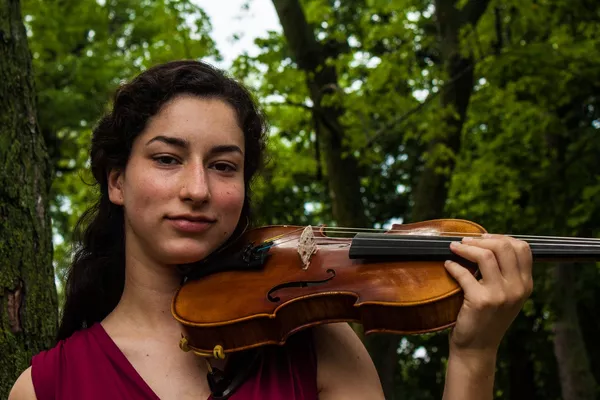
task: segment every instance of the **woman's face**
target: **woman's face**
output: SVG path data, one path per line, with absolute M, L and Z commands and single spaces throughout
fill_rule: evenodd
M 244 201 L 244 134 L 237 122 L 235 110 L 222 100 L 180 96 L 165 105 L 159 113 L 149 120 L 145 130 L 136 138 L 125 171 L 112 171 L 109 177 L 109 194 L 111 201 L 124 207 L 127 254 L 141 260 L 149 259 L 162 264 L 181 264 L 195 262 L 204 258 L 226 241 L 238 224 Z

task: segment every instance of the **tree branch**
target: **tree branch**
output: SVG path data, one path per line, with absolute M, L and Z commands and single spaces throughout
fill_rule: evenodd
M 296 62 L 301 69 L 307 71 L 314 71 L 322 62 L 322 49 L 320 43 L 317 42 L 307 20 L 303 10 L 298 0 L 272 0 L 280 20 L 285 36 Z
M 474 26 L 476 25 L 483 14 L 486 10 L 491 0 L 470 0 L 463 8 L 460 12 L 461 20 L 465 24 L 470 24 Z
M 500 54 L 504 45 L 503 36 L 502 16 L 500 7 L 494 7 L 495 19 L 495 26 L 497 41 L 493 42 L 493 46 L 496 50 L 496 54 Z
M 432 101 L 436 97 L 448 88 L 465 74 L 474 68 L 478 61 L 474 61 L 473 63 L 461 71 L 446 83 L 436 92 L 432 92 L 419 104 L 398 117 L 387 123 L 383 127 L 376 131 L 374 135 L 370 138 L 364 148 L 371 148 L 379 137 L 384 134 L 393 127 L 396 127 L 407 119 L 412 115 L 420 111 L 426 105 Z
M 313 112 L 315 109 L 312 107 L 302 103 L 298 103 L 291 101 L 287 100 L 283 102 L 269 102 L 265 103 L 266 105 L 273 106 L 292 106 L 297 107 Z

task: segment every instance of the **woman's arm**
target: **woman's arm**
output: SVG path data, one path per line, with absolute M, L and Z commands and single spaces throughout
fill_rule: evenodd
M 445 263 L 447 270 L 460 284 L 464 292 L 464 301 L 450 336 L 450 350 L 443 400 L 492 400 L 497 352 L 503 337 L 512 322 L 533 290 L 532 269 L 532 256 L 528 243 L 508 237 L 496 235 L 488 235 L 481 239 L 464 240 L 462 244 L 452 246 L 453 251 L 464 258 L 477 263 L 482 276 L 481 280 L 475 279 L 465 268 L 454 262 Z
M 336 323 L 332 324 L 322 325 L 313 328 L 318 361 L 317 372 L 317 380 L 320 400 L 344 399 L 349 400 L 367 399 L 372 400 L 383 400 L 384 396 L 379 377 L 369 354 L 356 334 L 347 323 Z
M 464 258 L 477 263 L 482 276 L 481 280 L 475 279 L 465 268 L 454 262 L 447 263 L 446 268 L 461 286 L 464 292 L 464 300 L 455 325 L 450 335 L 450 351 L 443 400 L 492 400 L 497 351 L 504 334 L 533 290 L 531 252 L 527 243 L 507 237 L 496 235 L 487 235 L 481 239 L 465 239 L 462 244 L 452 246 L 453 251 Z M 384 395 L 376 370 L 368 353 L 360 340 L 347 323 L 318 326 L 315 330 L 316 344 L 318 355 L 318 382 L 321 399 L 383 399 Z
M 31 367 L 29 367 L 21 374 L 15 383 L 9 395 L 8 400 L 36 400 L 36 397 L 33 385 L 31 374 Z
M 471 354 L 462 354 L 456 351 L 450 351 L 446 376 L 443 400 L 452 400 L 456 399 L 467 400 L 492 400 L 496 365 L 496 351 Z

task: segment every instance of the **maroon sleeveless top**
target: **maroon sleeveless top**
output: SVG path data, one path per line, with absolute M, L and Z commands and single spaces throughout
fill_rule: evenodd
M 39 353 L 32 358 L 31 369 L 33 385 L 38 400 L 103 399 L 117 400 L 122 399 L 136 400 L 147 399 L 158 400 L 158 397 L 140 376 L 117 346 L 108 335 L 99 322 L 89 328 L 76 332 L 69 338 L 60 342 L 52 349 Z M 310 330 L 291 336 L 285 346 L 273 346 L 269 348 L 255 370 L 229 399 L 236 400 L 255 400 L 261 399 L 284 400 L 318 400 L 316 372 L 317 364 Z

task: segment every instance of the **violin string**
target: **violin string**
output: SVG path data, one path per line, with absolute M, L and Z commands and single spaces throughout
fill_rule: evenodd
M 417 241 L 421 242 L 429 240 L 428 238 L 438 238 L 436 239 L 429 239 L 436 242 L 448 242 L 461 240 L 463 238 L 458 236 L 452 237 L 448 237 L 448 241 L 439 238 L 445 238 L 445 236 L 419 236 L 415 237 L 415 235 L 386 235 L 387 237 L 368 238 L 369 240 L 376 241 L 380 240 L 399 241 Z M 531 244 L 536 243 L 561 244 L 567 245 L 572 244 L 580 245 L 583 244 L 596 245 L 600 246 L 600 241 L 596 241 L 584 239 L 566 238 L 563 240 L 541 238 L 539 239 L 529 239 L 525 241 Z M 324 241 L 331 240 L 347 240 L 353 238 L 347 238 L 331 237 L 315 237 L 315 240 L 320 240 Z M 451 240 L 453 238 L 456 240 Z
M 505 235 L 517 238 L 524 238 L 531 245 L 536 245 L 545 244 L 549 246 L 564 245 L 562 246 L 572 245 L 590 247 L 600 246 L 600 239 L 569 237 L 545 236 L 521 235 Z M 414 239 L 415 235 L 413 231 L 407 231 L 412 233 L 411 235 L 399 236 L 392 234 L 388 237 L 374 238 L 369 239 L 376 241 L 384 240 L 389 241 L 403 241 L 424 242 L 424 238 Z M 298 240 L 298 237 L 288 237 L 306 228 L 303 227 L 275 238 L 279 241 L 274 245 L 277 246 L 293 241 Z M 349 238 L 325 236 L 327 237 L 317 236 L 315 242 L 322 245 L 328 242 L 335 241 L 347 241 Z M 454 237 L 458 239 L 466 236 L 481 237 L 481 234 L 472 234 L 461 232 L 442 232 L 445 234 L 457 234 Z M 448 244 L 454 240 L 445 241 L 434 238 L 435 243 Z M 443 237 L 443 235 L 424 235 L 434 237 Z M 335 230 L 331 230 L 325 233 L 339 233 Z M 352 232 L 344 230 L 343 234 Z M 385 232 L 395 232 L 389 230 Z M 448 236 L 449 239 L 454 236 Z M 394 231 L 399 233 L 399 230 Z
M 564 244 L 542 243 L 533 243 L 529 245 L 533 251 L 540 250 L 546 251 L 549 250 L 567 250 L 571 252 L 579 252 L 600 251 L 600 245 L 578 244 L 574 244 L 568 245 Z M 381 242 L 375 243 L 375 246 L 379 248 L 389 248 L 389 249 L 402 247 L 415 248 L 409 240 L 401 241 L 387 240 L 387 243 Z M 440 249 L 449 247 L 450 241 L 441 241 L 425 242 L 426 244 L 430 244 L 434 247 L 423 246 L 423 241 L 417 240 L 411 241 L 421 244 L 417 247 L 420 249 Z M 325 243 L 317 241 L 316 244 L 322 247 Z
M 568 254 L 571 255 L 596 255 L 599 253 L 595 252 L 583 251 L 586 249 L 569 249 Z M 434 251 L 438 251 L 442 248 L 438 247 L 420 247 L 418 248 L 425 253 Z M 538 249 L 534 248 L 534 254 L 540 253 L 541 255 L 545 254 L 549 255 L 556 254 L 553 252 L 548 252 L 547 249 Z M 398 250 L 398 247 L 387 247 L 381 246 L 383 247 L 377 247 L 378 250 L 387 250 L 385 249 L 394 250 Z M 559 254 L 561 249 L 556 249 Z
M 422 236 L 400 235 L 386 235 L 379 237 L 369 237 L 368 240 L 373 241 L 395 241 L 400 242 L 404 241 L 413 242 L 424 242 L 449 243 L 455 241 L 460 241 L 462 237 L 455 237 L 452 241 L 452 237 L 448 237 L 448 240 L 443 240 L 447 237 L 441 236 Z M 600 246 L 600 242 L 585 240 L 567 240 L 545 239 L 530 239 L 526 241 L 530 244 L 568 245 L 585 245 Z M 315 241 L 321 240 L 322 242 L 340 240 L 346 241 L 354 238 L 324 237 L 315 237 Z
M 554 253 L 546 253 L 553 250 L 560 251 L 567 251 L 571 255 L 575 255 L 579 254 L 584 255 L 592 255 L 600 251 L 600 246 L 580 245 L 576 247 L 569 246 L 567 247 L 558 247 L 543 243 L 539 243 L 531 245 L 531 249 L 535 254 L 537 251 L 551 255 Z M 417 249 L 424 252 L 444 250 L 449 248 L 449 243 L 452 241 L 433 241 L 437 245 L 419 246 Z M 387 249 L 394 250 L 398 250 L 400 246 L 396 245 L 392 246 L 378 245 L 376 249 L 383 250 Z M 408 245 L 402 247 L 412 249 L 416 247 Z M 319 242 L 315 243 L 322 246 Z
M 508 236 L 519 239 L 539 239 L 543 240 L 548 239 L 554 239 L 566 241 L 570 240 L 573 241 L 581 241 L 581 240 L 600 243 L 600 238 L 574 237 L 550 236 L 522 235 L 510 234 L 497 234 L 501 236 Z M 449 237 L 463 237 L 467 236 L 474 237 L 481 237 L 483 233 L 466 232 L 436 231 L 435 234 L 429 235 L 425 233 L 421 236 L 441 236 L 452 235 Z M 419 235 L 419 233 L 412 230 L 380 230 L 381 233 L 397 234 L 398 233 L 406 233 L 409 235 Z M 333 228 L 325 231 L 325 233 L 346 233 L 350 234 L 362 232 L 358 231 L 347 230 L 343 228 Z
M 571 252 L 586 252 L 600 250 L 600 245 L 581 244 L 569 245 L 561 243 L 530 242 L 531 251 L 542 250 L 550 250 L 554 249 L 559 250 L 568 250 Z M 373 239 L 385 245 L 378 245 L 377 247 L 381 249 L 398 249 L 398 242 L 418 242 L 423 243 L 424 240 L 404 238 L 386 238 L 384 239 Z M 437 250 L 448 247 L 452 240 L 432 240 L 425 243 L 436 243 L 433 247 L 427 247 L 419 246 L 419 249 L 424 251 L 431 250 Z M 335 241 L 344 241 L 344 245 L 349 245 L 346 238 L 316 238 L 315 243 L 318 246 L 322 246 L 328 244 L 336 244 Z M 282 244 L 297 240 L 299 238 L 291 238 L 277 243 L 272 246 L 278 246 Z M 387 245 L 393 242 L 397 242 L 393 245 Z M 387 243 L 382 243 L 381 241 L 385 241 Z
M 368 239 L 373 242 L 377 242 L 416 243 L 435 243 L 440 245 L 448 245 L 453 242 L 458 240 L 429 240 L 423 239 L 397 238 L 373 238 L 375 239 Z M 560 246 L 567 247 L 590 248 L 600 248 L 600 244 L 572 243 L 551 242 L 539 241 L 532 241 L 528 242 L 531 246 L 542 247 L 553 247 Z M 315 242 L 322 245 L 327 244 L 332 239 L 334 241 L 338 240 L 343 241 L 348 241 L 345 238 L 329 238 L 325 240 L 319 240 L 319 237 Z
M 589 256 L 596 255 L 596 252 L 590 253 L 591 248 L 569 248 L 568 255 L 573 256 L 580 255 L 585 256 Z M 552 252 L 547 252 L 547 250 L 554 250 L 551 248 L 540 248 L 536 246 L 532 247 L 535 256 L 537 250 L 540 252 L 539 256 L 547 255 L 551 256 L 557 254 Z M 424 252 L 424 253 L 437 251 L 446 249 L 446 247 L 436 246 L 425 246 L 427 247 L 420 246 L 418 249 Z M 398 250 L 398 246 L 377 246 L 377 249 L 382 250 L 388 249 L 391 250 Z M 593 250 L 599 250 L 600 247 L 594 247 Z M 565 249 L 555 249 L 558 251 L 565 251 Z M 409 248 L 414 248 L 411 246 L 406 246 Z

